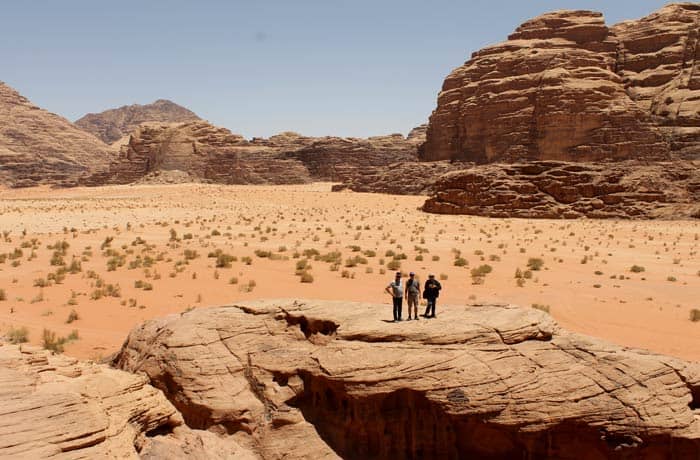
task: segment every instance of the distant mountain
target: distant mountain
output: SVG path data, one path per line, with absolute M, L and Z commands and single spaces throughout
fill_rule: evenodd
M 196 114 L 189 110 L 168 100 L 161 99 L 150 104 L 142 105 L 136 104 L 108 110 L 95 114 L 88 114 L 76 121 L 75 125 L 101 139 L 106 143 L 111 144 L 132 133 L 143 122 L 184 122 L 201 120 Z
M 81 175 L 107 166 L 116 154 L 110 147 L 91 135 L 79 129 L 66 119 L 35 106 L 27 99 L 12 88 L 0 81 L 0 185 L 17 187 L 44 184 L 59 184 L 71 185 Z

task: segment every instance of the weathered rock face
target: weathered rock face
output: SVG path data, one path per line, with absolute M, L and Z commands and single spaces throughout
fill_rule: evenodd
M 466 169 L 474 165 L 471 163 L 466 163 L 446 161 L 422 162 L 413 160 L 382 166 L 374 166 L 363 168 L 354 172 L 351 176 L 344 178 L 342 184 L 333 185 L 332 191 L 339 191 L 350 190 L 356 192 L 393 194 L 400 195 L 428 195 L 435 192 L 435 182 L 443 175 L 449 172 Z
M 152 179 L 158 183 L 161 176 L 179 178 L 185 181 L 206 181 L 227 184 L 302 183 L 310 181 L 308 172 L 302 164 L 282 157 L 275 150 L 265 146 L 253 144 L 224 128 L 217 127 L 203 121 L 182 123 L 143 123 L 131 136 L 129 142 L 121 147 L 119 159 L 107 169 L 84 180 L 83 185 L 125 184 Z
M 700 216 L 700 164 L 691 162 L 669 162 L 644 165 L 626 162 L 610 164 L 570 163 L 549 161 L 510 165 L 500 164 L 478 166 L 471 169 L 447 174 L 436 182 L 434 195 L 425 202 L 423 209 L 428 212 L 452 214 L 467 214 L 494 217 L 554 218 L 575 218 L 584 217 L 607 218 L 683 218 Z
M 448 76 L 438 97 L 438 104 L 430 119 L 426 142 L 421 149 L 421 158 L 427 160 L 458 159 L 480 163 L 540 160 L 587 161 L 633 159 L 656 160 L 668 157 L 671 147 L 689 157 L 697 154 L 700 146 L 695 140 L 698 114 L 697 99 L 697 38 L 700 13 L 697 4 L 670 5 L 654 15 L 607 29 L 600 13 L 585 11 L 562 11 L 549 13 L 524 23 L 506 42 L 488 47 L 473 54 L 471 59 Z M 673 131 L 659 129 L 658 125 L 675 127 Z M 674 135 L 669 140 L 664 133 Z
M 365 139 L 328 137 L 320 138 L 305 137 L 294 133 L 284 133 L 265 139 L 257 138 L 249 141 L 224 129 L 202 121 L 182 123 L 143 123 L 131 136 L 129 142 L 121 147 L 119 158 L 109 168 L 82 179 L 82 185 L 123 184 L 147 181 L 163 182 L 184 181 L 201 181 L 228 184 L 292 184 L 316 181 L 339 181 L 361 173 L 366 167 L 384 166 L 397 161 L 416 161 L 417 141 L 407 139 L 400 135 L 382 136 Z
M 81 362 L 31 347 L 0 344 L 0 458 L 58 458 L 62 459 L 93 458 L 139 458 L 139 452 L 161 458 L 171 450 L 191 454 L 193 458 L 232 458 L 232 453 L 239 453 L 242 458 L 255 458 L 232 440 L 220 441 L 211 434 L 189 429 L 178 412 L 162 393 L 148 384 L 147 378 L 112 369 L 104 365 Z
M 671 4 L 652 14 L 639 20 L 623 22 L 612 27 L 612 31 L 619 41 L 618 70 L 629 95 L 637 104 L 653 115 L 654 120 L 670 140 L 672 150 L 688 158 L 700 159 L 700 4 L 696 3 Z
M 70 184 L 81 174 L 106 166 L 116 153 L 93 136 L 78 129 L 67 120 L 37 107 L 10 87 L 0 81 L 0 184 L 15 187 L 20 187 L 44 184 Z
M 145 373 L 182 413 L 189 426 L 234 435 L 245 445 L 253 445 L 265 459 L 326 458 L 366 459 L 475 458 L 557 458 L 561 459 L 696 458 L 700 455 L 700 373 L 698 364 L 620 347 L 561 330 L 549 316 L 536 310 L 502 305 L 479 305 L 443 308 L 438 319 L 391 324 L 381 321 L 390 318 L 390 306 L 321 301 L 254 301 L 236 306 L 196 310 L 148 322 L 133 331 L 113 363 L 121 369 Z
M 101 139 L 106 143 L 111 144 L 129 135 L 141 124 L 147 122 L 173 123 L 179 122 L 197 121 L 201 119 L 193 112 L 168 100 L 158 100 L 150 104 L 142 105 L 136 104 L 108 110 L 100 113 L 94 113 L 88 114 L 76 121 L 75 125 Z
M 286 153 L 287 157 L 298 160 L 308 168 L 311 177 L 318 180 L 343 181 L 363 172 L 369 167 L 385 166 L 397 162 L 416 161 L 416 143 L 408 140 L 400 134 L 372 137 L 366 139 L 330 137 L 320 138 L 305 146 L 291 152 Z

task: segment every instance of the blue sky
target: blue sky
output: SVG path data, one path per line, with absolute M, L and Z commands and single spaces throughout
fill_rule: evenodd
M 0 33 L 0 78 L 42 107 L 73 120 L 89 112 L 166 98 L 192 109 L 203 118 L 247 137 L 266 136 L 288 129 L 309 135 L 363 136 L 406 131 L 426 121 L 433 108 L 444 77 L 481 47 L 504 40 L 519 24 L 536 15 L 556 9 L 591 9 L 603 12 L 609 24 L 646 15 L 664 5 L 666 1 L 638 0 L 578 0 L 366 1 L 301 0 L 274 1 L 188 1 L 12 0 L 3 3 Z

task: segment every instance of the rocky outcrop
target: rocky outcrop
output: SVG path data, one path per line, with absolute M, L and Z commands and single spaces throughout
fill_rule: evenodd
M 233 435 L 244 445 L 252 444 L 265 459 L 326 458 L 367 459 L 424 458 L 556 458 L 560 459 L 697 458 L 700 454 L 700 365 L 621 347 L 562 330 L 546 313 L 504 305 L 476 305 L 444 308 L 437 320 L 387 324 L 389 306 L 341 302 L 280 300 L 252 302 L 228 307 L 200 309 L 147 322 L 132 332 L 113 362 L 118 368 L 145 374 L 177 407 L 190 427 Z
M 676 162 L 645 164 L 625 162 L 610 164 L 573 163 L 545 161 L 510 165 L 504 164 L 484 165 L 445 175 L 436 182 L 434 194 L 424 203 L 423 210 L 434 213 L 478 215 L 492 217 L 554 218 L 684 218 L 700 216 L 700 164 L 691 162 Z
M 367 167 L 384 166 L 397 161 L 415 161 L 419 134 L 410 141 L 401 135 L 381 136 L 366 139 L 330 137 L 316 138 L 301 136 L 295 133 L 284 133 L 265 139 L 255 138 L 250 141 L 223 128 L 214 126 L 204 121 L 182 123 L 145 123 L 135 130 L 127 143 L 121 146 L 118 159 L 108 168 L 83 179 L 81 185 L 124 184 L 147 181 L 170 183 L 180 181 L 196 181 L 227 184 L 295 184 L 316 181 L 341 181 L 362 173 Z
M 72 185 L 78 176 L 105 167 L 116 153 L 93 136 L 78 129 L 67 120 L 33 105 L 30 101 L 5 84 L 0 81 L 0 184 L 13 187 L 23 187 L 43 184 Z
M 688 158 L 700 159 L 700 4 L 696 3 L 669 4 L 660 10 L 642 19 L 623 22 L 611 28 L 619 43 L 617 69 L 631 98 L 652 115 L 654 120 L 670 140 L 672 150 Z
M 105 365 L 83 362 L 30 347 L 0 344 L 0 458 L 49 458 L 66 459 L 89 458 L 140 458 L 139 452 L 143 458 L 232 458 L 234 453 L 243 458 L 256 458 L 231 440 L 223 441 L 208 433 L 189 429 L 175 408 L 160 391 L 149 385 L 146 378 L 110 368 Z M 179 456 L 170 456 L 168 452 L 179 452 Z M 192 457 L 182 457 L 186 452 Z
M 653 160 L 668 158 L 672 150 L 690 158 L 697 156 L 700 146 L 695 137 L 698 115 L 697 74 L 697 41 L 700 12 L 696 3 L 671 5 L 644 19 L 621 24 L 609 30 L 600 13 L 585 11 L 559 11 L 542 15 L 523 24 L 503 43 L 485 48 L 473 54 L 471 59 L 448 75 L 438 97 L 437 107 L 430 118 L 426 142 L 421 149 L 421 158 L 427 160 L 459 159 L 481 163 L 539 160 L 585 161 L 636 159 Z
M 421 162 L 413 160 L 382 166 L 373 166 L 354 171 L 349 177 L 344 178 L 343 183 L 332 185 L 332 191 L 341 191 L 350 190 L 356 192 L 393 194 L 400 195 L 429 195 L 435 191 L 434 184 L 443 175 L 449 172 L 470 168 L 474 163 L 466 163 L 446 161 L 426 162 Z
M 193 112 L 168 100 L 161 99 L 150 104 L 142 105 L 136 104 L 108 110 L 100 113 L 87 114 L 75 122 L 76 126 L 96 136 L 106 143 L 111 144 L 129 135 L 141 124 L 147 122 L 155 122 L 168 123 L 197 121 L 201 119 Z
M 189 182 L 210 182 L 226 184 L 304 183 L 310 181 L 309 173 L 303 165 L 283 157 L 273 148 L 252 143 L 224 128 L 214 126 L 204 121 L 182 123 L 145 123 L 135 130 L 128 143 L 121 147 L 119 158 L 108 169 L 84 179 L 82 185 L 124 184 L 148 181 L 160 182 L 162 176 Z
M 305 146 L 291 152 L 286 152 L 287 157 L 301 162 L 309 171 L 312 178 L 319 180 L 341 182 L 363 173 L 367 168 L 385 166 L 397 162 L 416 161 L 416 143 L 408 140 L 401 134 L 372 137 L 366 139 L 352 138 L 326 137 L 317 139 Z

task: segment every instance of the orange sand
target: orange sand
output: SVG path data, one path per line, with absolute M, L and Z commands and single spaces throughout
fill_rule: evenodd
M 437 313 L 453 304 L 500 302 L 549 305 L 551 313 L 565 328 L 623 344 L 694 360 L 700 360 L 700 322 L 689 321 L 690 309 L 700 308 L 700 223 L 695 221 L 567 221 L 499 219 L 422 214 L 418 209 L 425 197 L 405 197 L 371 194 L 331 193 L 329 183 L 294 187 L 189 185 L 131 186 L 53 190 L 43 188 L 0 191 L 0 230 L 10 234 L 0 240 L 0 255 L 25 245 L 15 267 L 10 259 L 0 264 L 0 286 L 8 298 L 0 303 L 0 332 L 27 326 L 31 343 L 40 343 L 44 327 L 64 336 L 77 329 L 80 339 L 65 346 L 67 355 L 97 359 L 116 351 L 131 328 L 146 319 L 197 307 L 225 304 L 251 298 L 286 297 L 372 301 L 385 303 L 388 320 L 391 316 L 390 299 L 382 290 L 391 279 L 392 269 L 380 274 L 387 250 L 406 254 L 400 269 L 417 272 L 423 282 L 429 272 L 447 275 Z M 61 283 L 38 288 L 34 282 L 59 268 L 49 264 L 54 251 L 46 247 L 64 239 L 70 245 L 63 260 L 82 259 L 80 273 L 67 275 Z M 296 274 L 294 253 L 308 249 L 342 252 L 342 263 L 337 271 L 330 271 L 331 263 L 309 259 L 313 283 L 302 283 Z M 111 248 L 126 256 L 124 265 L 110 272 L 100 246 L 108 235 L 114 237 Z M 528 258 L 543 258 L 545 266 L 521 287 L 516 286 L 515 268 L 525 271 Z M 107 284 L 119 285 L 121 296 L 91 300 L 97 281 L 87 275 L 91 270 Z M 218 268 L 207 254 L 217 249 L 239 258 L 230 268 Z M 485 263 L 494 267 L 481 284 L 473 284 L 469 270 Z M 346 269 L 345 260 L 366 250 L 376 250 L 376 257 L 366 257 L 368 263 Z M 149 268 L 128 268 L 137 255 L 161 258 Z M 187 249 L 197 251 L 197 257 L 175 268 Z M 278 260 L 257 257 L 254 250 L 267 250 L 282 257 Z M 469 262 L 465 267 L 454 266 L 456 250 Z M 138 280 L 152 284 L 152 290 L 137 289 L 134 284 Z M 67 325 L 68 314 L 74 309 L 80 318 Z M 422 261 L 416 261 L 417 247 L 426 248 Z M 631 273 L 631 265 L 643 266 L 644 273 Z M 244 288 L 251 279 L 257 285 L 248 293 Z M 178 241 L 170 241 L 170 228 L 176 230 Z M 240 260 L 245 255 L 253 259 L 249 266 Z M 29 261 L 34 238 L 36 257 Z M 67 305 L 73 291 L 75 305 Z M 192 239 L 181 239 L 190 232 Z

